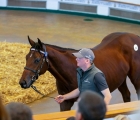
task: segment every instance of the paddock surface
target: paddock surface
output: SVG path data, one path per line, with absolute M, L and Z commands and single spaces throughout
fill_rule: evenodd
M 103 38 L 107 35 L 113 32 L 128 32 L 140 35 L 140 25 L 110 20 L 105 19 L 91 18 L 86 17 L 82 16 L 78 16 L 62 14 L 49 13 L 45 12 L 24 11 L 10 10 L 0 10 L 0 41 L 2 41 L 24 43 L 28 44 L 27 36 L 29 35 L 31 39 L 36 40 L 39 38 L 43 41 L 42 42 L 59 46 L 69 48 L 79 49 L 84 47 L 91 48 L 100 43 Z M 59 112 L 59 106 L 53 99 L 47 98 L 43 98 L 43 99 L 35 101 L 35 102 L 28 104 L 31 108 L 34 114 L 41 114 L 53 112 Z M 113 104 L 122 103 L 122 97 L 118 90 L 115 90 L 112 94 L 113 97 L 110 104 Z M 136 92 L 133 86 L 129 80 L 128 78 L 127 80 L 127 84 L 131 93 L 131 100 L 133 101 L 137 100 Z M 56 91 L 48 96 L 54 96 L 54 97 L 58 95 Z M 86 21 L 84 20 L 88 18 L 88 19 L 92 19 L 92 21 Z M 75 109 L 76 104 L 75 104 L 72 109 Z

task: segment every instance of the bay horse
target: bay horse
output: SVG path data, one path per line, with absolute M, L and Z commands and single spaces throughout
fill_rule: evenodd
M 130 100 L 130 93 L 126 84 L 126 77 L 128 76 L 130 79 L 136 90 L 138 97 L 139 100 L 140 98 L 140 73 L 139 75 L 140 67 L 140 49 L 138 48 L 140 45 L 140 37 L 134 34 L 130 33 L 123 33 L 115 32 L 117 33 L 112 33 L 108 35 L 102 40 L 100 44 L 99 44 L 93 48 L 91 48 L 93 51 L 95 55 L 94 63 L 105 75 L 109 88 L 111 92 L 118 88 L 122 95 L 124 102 L 129 102 Z M 57 89 L 59 94 L 64 94 L 68 93 L 77 88 L 77 84 L 76 69 L 77 68 L 76 63 L 75 57 L 71 54 L 74 52 L 77 52 L 78 50 L 67 48 L 63 48 L 58 46 L 47 44 L 42 43 L 40 39 L 38 37 L 38 42 L 35 42 L 28 37 L 28 40 L 31 46 L 29 53 L 26 56 L 26 65 L 21 78 L 19 82 L 22 88 L 28 88 L 32 85 L 34 81 L 38 79 L 38 76 L 43 74 L 48 70 L 56 79 L 56 83 Z M 60 109 L 61 111 L 70 110 L 73 105 L 75 101 L 75 99 L 71 99 L 73 100 L 67 100 L 60 104 Z

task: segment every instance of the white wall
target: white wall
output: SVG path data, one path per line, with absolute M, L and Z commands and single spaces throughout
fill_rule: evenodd
M 133 4 L 139 4 L 140 6 L 140 0 L 111 0 L 114 1 L 123 2 Z
M 100 5 L 97 7 L 97 14 L 102 15 L 108 16 L 109 14 L 109 7 Z
M 47 0 L 47 7 L 46 5 L 47 9 L 55 10 L 58 10 L 59 6 L 59 2 L 58 1 L 60 0 Z
M 135 5 L 128 4 L 122 3 L 113 2 L 113 1 L 128 2 L 128 0 L 112 0 L 109 2 L 110 1 L 94 0 L 40 0 L 43 1 L 47 1 L 46 9 L 54 10 L 58 10 L 59 8 L 59 2 L 70 3 L 75 4 L 88 5 L 92 5 L 97 6 L 97 14 L 102 15 L 108 16 L 109 14 L 109 12 L 110 8 L 114 8 L 121 9 L 128 11 L 131 11 L 140 12 L 140 0 L 129 0 L 129 3 L 139 4 L 139 6 Z M 7 1 L 9 0 L 0 0 L 0 6 L 5 7 L 7 6 Z M 27 1 L 33 1 L 31 0 L 24 0 Z M 33 0 L 36 1 L 41 1 L 39 0 Z
M 7 0 L 0 0 L 0 6 L 5 7 L 7 6 Z
M 129 0 L 129 3 L 133 3 L 131 4 L 127 4 L 128 2 L 128 0 L 113 0 L 109 1 L 95 0 L 59 0 L 60 2 L 69 3 L 75 4 L 88 5 L 92 5 L 97 6 L 97 14 L 102 15 L 108 16 L 109 14 L 109 12 L 110 8 L 114 8 L 121 9 L 128 11 L 140 12 L 140 0 Z M 114 1 L 122 1 L 120 2 L 112 2 Z M 127 1 L 126 3 L 124 2 Z M 125 3 L 120 3 L 123 2 Z M 134 5 L 137 4 L 139 5 Z

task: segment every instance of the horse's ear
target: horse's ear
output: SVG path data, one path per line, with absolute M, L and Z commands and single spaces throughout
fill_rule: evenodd
M 38 42 L 42 49 L 42 43 L 40 39 L 38 38 L 37 37 L 38 41 Z
M 33 46 L 35 43 L 33 40 L 32 41 L 28 35 L 28 40 L 31 46 Z

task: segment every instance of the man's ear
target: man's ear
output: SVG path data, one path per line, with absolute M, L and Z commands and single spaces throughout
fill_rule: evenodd
M 89 59 L 86 59 L 87 64 L 88 63 L 91 63 Z

